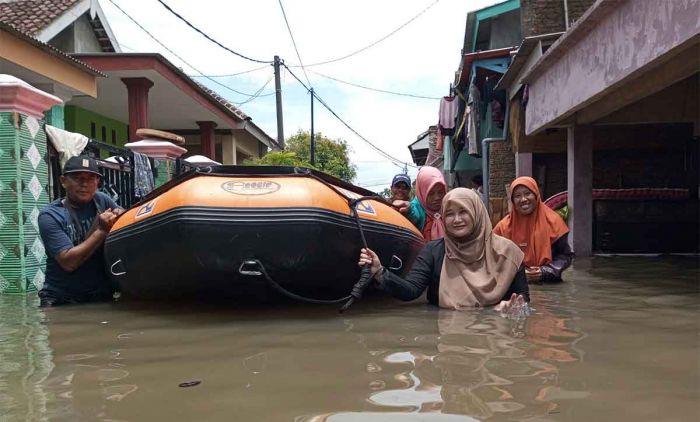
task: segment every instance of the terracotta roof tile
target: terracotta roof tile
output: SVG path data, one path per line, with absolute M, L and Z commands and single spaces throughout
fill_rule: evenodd
M 202 84 L 192 79 L 195 83 L 201 87 L 206 93 L 212 97 L 218 102 L 223 105 L 237 116 L 243 120 L 249 120 L 252 118 L 247 115 L 242 111 L 234 105 L 228 101 L 216 92 Z
M 0 21 L 10 25 L 22 32 L 33 36 L 44 28 L 81 0 L 8 0 L 10 1 L 0 2 Z
M 17 30 L 14 26 L 7 24 L 0 20 L 0 31 L 7 31 L 15 36 L 28 42 L 57 57 L 94 75 L 103 77 L 107 76 L 105 74 L 81 61 L 78 60 L 50 45 L 42 42 L 33 37 L 28 35 L 21 31 Z

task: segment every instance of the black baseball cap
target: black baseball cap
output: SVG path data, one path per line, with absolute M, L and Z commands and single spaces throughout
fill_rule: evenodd
M 403 182 L 404 183 L 409 187 L 411 186 L 411 181 L 409 176 L 405 174 L 398 174 L 394 176 L 394 177 L 391 184 L 392 187 L 399 183 Z
M 63 171 L 63 175 L 72 173 L 85 172 L 92 173 L 101 176 L 98 170 L 98 166 L 96 160 L 91 157 L 83 155 L 79 155 L 81 156 L 70 157 L 64 166 Z

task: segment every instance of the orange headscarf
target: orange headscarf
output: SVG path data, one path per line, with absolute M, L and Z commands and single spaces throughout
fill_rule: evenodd
M 552 261 L 552 255 L 551 244 L 569 232 L 567 225 L 559 215 L 543 203 L 536 181 L 530 177 L 519 177 L 512 182 L 510 186 L 512 192 L 520 185 L 524 186 L 535 194 L 537 203 L 533 212 L 528 215 L 521 215 L 514 207 L 509 214 L 500 221 L 494 229 L 494 233 L 512 240 L 517 245 L 525 252 L 524 265 L 532 267 L 545 265 Z

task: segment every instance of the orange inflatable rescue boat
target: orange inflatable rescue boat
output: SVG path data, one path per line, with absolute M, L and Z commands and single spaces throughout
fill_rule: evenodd
M 104 245 L 109 275 L 126 295 L 147 299 L 164 299 L 178 297 L 201 297 L 240 301 L 273 299 L 282 292 L 288 296 L 328 300 L 348 295 L 361 274 L 357 262 L 364 235 L 367 244 L 390 270 L 402 275 L 410 268 L 424 241 L 419 231 L 402 215 L 373 193 L 322 173 L 303 168 L 263 166 L 214 166 L 187 173 L 155 190 L 141 202 L 121 216 L 112 229 Z

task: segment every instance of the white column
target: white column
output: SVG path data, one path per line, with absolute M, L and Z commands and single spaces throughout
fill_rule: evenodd
M 519 153 L 516 154 L 516 177 L 527 176 L 533 177 L 533 155 L 530 151 L 529 153 L 525 152 Z
M 233 133 L 222 135 L 221 139 L 222 145 L 222 164 L 227 165 L 233 165 L 237 164 L 236 139 Z
M 593 126 L 574 126 L 568 128 L 567 145 L 567 175 L 569 218 L 569 227 L 570 231 L 569 242 L 576 256 L 585 257 L 592 256 L 593 219 L 592 192 Z

